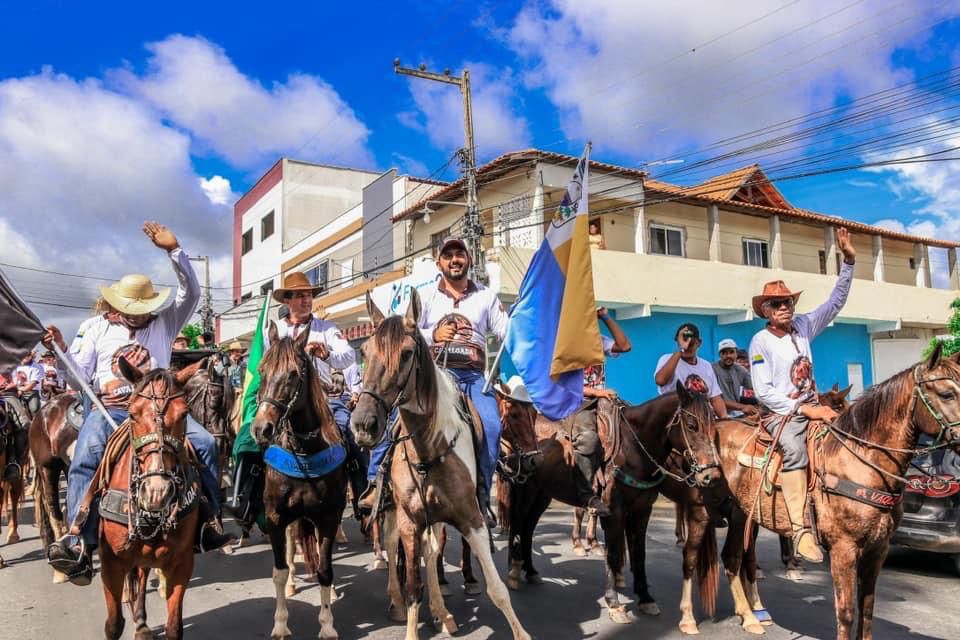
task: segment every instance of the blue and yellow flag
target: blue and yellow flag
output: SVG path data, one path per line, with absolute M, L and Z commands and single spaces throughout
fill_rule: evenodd
M 257 329 L 251 343 L 247 361 L 247 370 L 241 396 L 241 424 L 234 445 L 233 454 L 235 460 L 241 453 L 259 453 L 260 449 L 249 430 L 256 413 L 258 404 L 257 400 L 260 384 L 259 364 L 263 357 L 270 295 L 266 295 L 258 319 Z
M 588 144 L 578 164 L 561 203 L 540 247 L 533 257 L 520 287 L 518 298 L 511 311 L 511 319 L 504 347 L 539 411 L 552 420 L 559 420 L 576 411 L 583 403 L 583 368 L 604 362 L 596 311 L 588 223 L 588 173 L 590 145 Z

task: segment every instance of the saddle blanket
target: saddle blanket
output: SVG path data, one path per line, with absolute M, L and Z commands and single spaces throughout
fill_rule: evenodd
M 326 475 L 333 471 L 343 464 L 347 455 L 345 447 L 341 444 L 337 444 L 309 456 L 299 455 L 276 445 L 269 446 L 264 455 L 264 460 L 267 465 L 284 475 L 291 477 L 305 479 L 318 478 Z

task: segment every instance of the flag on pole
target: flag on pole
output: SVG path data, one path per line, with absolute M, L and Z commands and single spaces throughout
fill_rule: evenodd
M 241 425 L 233 449 L 233 454 L 235 461 L 242 453 L 259 453 L 260 449 L 250 432 L 250 428 L 257 411 L 257 397 L 260 385 L 259 365 L 265 350 L 265 338 L 267 329 L 270 295 L 264 296 L 264 302 L 258 317 L 257 327 L 249 351 L 246 368 L 246 374 L 241 396 Z
M 537 407 L 549 419 L 559 420 L 576 411 L 583 404 L 583 368 L 604 362 L 596 311 L 588 226 L 588 171 L 590 147 L 588 143 L 541 245 L 533 257 L 519 289 L 518 298 L 511 311 L 511 319 L 504 347 Z
M 19 296 L 6 276 L 0 270 L 0 328 L 0 373 L 4 373 L 19 364 L 29 351 L 35 347 L 45 332 L 42 324 L 38 318 Z

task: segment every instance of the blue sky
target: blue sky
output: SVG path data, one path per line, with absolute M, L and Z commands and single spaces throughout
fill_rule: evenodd
M 711 143 L 816 111 L 857 103 L 857 99 L 960 65 L 960 2 L 778 0 L 731 3 L 543 0 L 528 2 L 329 3 L 97 3 L 4 3 L 0 42 L 0 262 L 112 277 L 129 270 L 130 255 L 146 255 L 138 221 L 149 216 L 170 221 L 194 252 L 214 255 L 217 283 L 228 285 L 230 205 L 278 156 L 428 174 L 441 167 L 461 143 L 460 102 L 455 89 L 395 76 L 391 61 L 472 70 L 480 159 L 530 146 L 577 155 L 590 138 L 595 158 L 632 167 L 662 159 L 683 159 L 683 164 L 651 166 L 651 174 L 685 185 L 755 161 L 754 154 L 739 154 L 723 162 L 714 156 L 744 147 L 736 142 L 704 152 Z M 778 186 L 794 205 L 925 235 L 960 238 L 958 163 L 943 162 L 844 172 L 782 181 Z M 903 156 L 924 155 L 960 145 L 954 124 L 957 93 L 939 86 L 913 93 L 917 108 L 896 116 L 882 111 L 862 126 L 834 126 L 759 160 L 773 178 Z M 61 295 L 75 307 L 91 296 L 95 282 L 6 269 L 36 301 Z M 905 113 L 936 134 L 911 144 L 904 137 Z M 818 162 L 809 157 L 860 142 L 865 146 Z M 73 309 L 48 307 L 51 315 L 77 316 Z M 167 273 L 159 258 L 142 268 Z M 714 159 L 700 172 L 689 168 L 706 157 Z

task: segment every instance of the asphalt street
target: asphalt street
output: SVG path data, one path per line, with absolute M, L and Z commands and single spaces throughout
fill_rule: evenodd
M 658 503 L 648 536 L 648 576 L 663 613 L 653 618 L 634 612 L 630 625 L 612 624 L 600 602 L 605 579 L 602 557 L 574 557 L 569 542 L 571 510 L 557 505 L 546 513 L 535 539 L 535 562 L 545 582 L 510 594 L 519 618 L 534 638 L 679 639 L 680 551 L 673 541 L 673 507 Z M 19 543 L 0 547 L 8 566 L 0 572 L 0 639 L 102 639 L 104 607 L 99 577 L 87 588 L 51 584 L 51 574 L 41 557 L 38 536 L 28 508 Z M 252 545 L 229 556 L 218 553 L 200 556 L 185 602 L 186 638 L 268 638 L 274 609 L 270 549 L 255 532 Z M 960 581 L 949 558 L 894 548 L 880 579 L 874 630 L 877 638 L 922 640 L 960 638 Z M 833 589 L 827 567 L 808 568 L 801 583 L 784 580 L 776 538 L 764 533 L 759 548 L 766 577 L 760 584 L 761 594 L 777 625 L 767 628 L 767 639 L 834 638 Z M 402 639 L 404 629 L 387 618 L 386 573 L 369 569 L 372 555 L 351 519 L 345 526 L 350 542 L 337 548 L 334 558 L 338 599 L 332 608 L 340 638 Z M 485 595 L 471 597 L 464 595 L 454 563 L 446 569 L 455 593 L 447 598 L 447 606 L 460 625 L 456 637 L 470 639 L 511 637 L 505 621 Z M 302 574 L 298 575 L 298 593 L 290 602 L 290 626 L 294 638 L 317 637 L 319 589 Z M 701 636 L 720 640 L 749 638 L 740 628 L 724 578 L 716 618 L 701 621 Z M 148 593 L 148 620 L 160 637 L 165 614 L 159 595 Z M 506 561 L 503 539 L 497 539 L 497 565 L 504 576 Z M 459 556 L 458 544 L 447 548 L 447 561 L 456 563 Z M 443 637 L 421 622 L 421 638 Z M 125 638 L 133 637 L 128 610 Z M 429 617 L 425 602 L 420 621 Z

